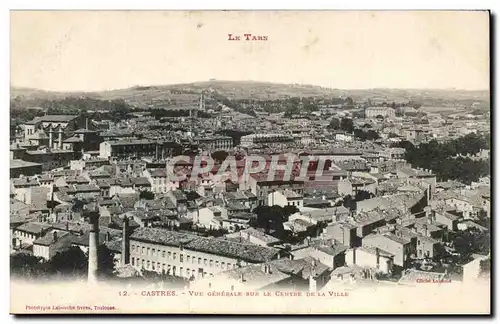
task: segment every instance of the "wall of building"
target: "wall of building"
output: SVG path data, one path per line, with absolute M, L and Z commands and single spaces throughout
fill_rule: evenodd
M 130 252 L 131 257 L 130 261 L 133 266 L 138 269 L 142 268 L 160 273 L 164 270 L 166 274 L 170 268 L 170 274 L 187 278 L 190 278 L 194 271 L 195 278 L 199 278 L 203 275 L 206 276 L 234 268 L 237 262 L 236 259 L 195 251 L 157 244 L 141 242 L 131 239 L 130 242 L 131 247 Z M 243 267 L 247 262 L 241 261 Z

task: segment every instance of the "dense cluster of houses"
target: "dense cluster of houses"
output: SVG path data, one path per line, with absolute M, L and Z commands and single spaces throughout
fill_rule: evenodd
M 10 221 L 12 253 L 28 253 L 47 260 L 72 246 L 88 251 L 91 228 L 86 211 L 95 210 L 99 215 L 97 239 L 115 254 L 116 270 L 133 269 L 136 275 L 145 270 L 189 279 L 195 285 L 233 289 L 242 285 L 258 289 L 271 287 L 320 289 L 335 282 L 374 280 L 398 274 L 408 277 L 408 270 L 415 271 L 415 263 L 424 264 L 441 260 L 454 251 L 446 239 L 449 233 L 472 228 L 485 232 L 489 229 L 477 223 L 479 217 L 490 217 L 490 178 L 480 179 L 470 185 L 450 181 L 438 183 L 432 171 L 414 168 L 403 160 L 404 149 L 391 147 L 383 143 L 358 143 L 346 134 L 325 134 L 322 120 L 277 119 L 267 116 L 256 121 L 217 116 L 210 121 L 200 119 L 188 121 L 195 127 L 183 131 L 163 130 L 159 127 L 184 123 L 177 120 L 160 124 L 146 115 L 138 115 L 125 125 L 120 123 L 102 131 L 98 123 L 73 116 L 46 116 L 26 123 L 11 145 Z M 209 172 L 180 181 L 170 179 L 166 170 L 168 160 L 187 151 L 199 154 L 223 151 L 237 157 L 238 179 L 227 177 L 219 172 Z M 247 174 L 240 169 L 248 155 L 257 154 L 269 161 L 285 152 L 310 157 L 312 161 L 321 157 L 327 162 L 319 174 L 315 164 L 304 174 L 293 173 L 289 180 L 278 172 L 270 180 L 268 176 L 269 168 L 254 174 Z M 258 208 L 276 206 L 292 211 L 282 222 L 282 232 L 260 226 Z M 215 135 L 214 130 L 236 126 L 249 130 L 256 122 L 260 133 L 242 137 L 240 146 L 231 137 Z M 369 110 L 369 117 L 395 118 L 393 112 L 379 108 Z M 193 167 L 192 162 L 187 162 L 177 170 L 188 173 Z

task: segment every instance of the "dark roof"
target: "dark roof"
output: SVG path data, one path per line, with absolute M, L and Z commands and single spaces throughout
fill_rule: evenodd
M 30 233 L 39 235 L 46 230 L 48 230 L 51 226 L 45 224 L 35 223 L 25 223 L 16 228 L 16 230 L 22 231 Z
M 162 229 L 141 227 L 134 231 L 130 238 L 135 240 L 171 246 L 182 246 L 186 249 L 232 258 L 245 260 L 251 262 L 264 262 L 272 259 L 276 257 L 279 251 L 273 248 L 242 244 L 230 241 L 212 238 L 205 238 L 190 234 L 186 234 Z

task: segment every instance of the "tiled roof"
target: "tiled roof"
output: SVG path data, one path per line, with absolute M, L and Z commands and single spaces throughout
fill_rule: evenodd
M 279 251 L 275 249 L 253 245 L 247 245 L 220 239 L 199 237 L 191 234 L 187 234 L 155 228 L 146 228 L 142 227 L 135 230 L 131 235 L 131 239 L 171 246 L 182 246 L 186 249 L 239 259 L 245 260 L 251 262 L 263 262 L 276 257 Z

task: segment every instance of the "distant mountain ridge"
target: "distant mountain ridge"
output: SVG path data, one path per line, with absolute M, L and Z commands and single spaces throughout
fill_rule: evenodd
M 490 92 L 486 90 L 479 90 L 473 91 L 450 89 L 386 89 L 382 88 L 366 89 L 335 89 L 312 85 L 288 84 L 253 81 L 232 81 L 212 80 L 180 84 L 141 86 L 105 91 L 83 92 L 57 92 L 21 87 L 11 87 L 11 99 L 18 97 L 23 100 L 29 101 L 38 99 L 53 100 L 63 99 L 67 97 L 86 97 L 104 100 L 124 99 L 127 103 L 140 107 L 153 104 L 157 102 L 191 102 L 197 98 L 202 91 L 213 91 L 232 100 L 244 99 L 269 100 L 284 99 L 288 97 L 351 97 L 356 101 L 365 101 L 369 99 L 383 100 L 388 102 L 413 100 L 421 102 L 425 105 L 442 104 L 461 102 L 478 102 L 489 105 L 490 97 Z

